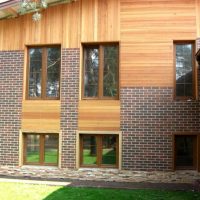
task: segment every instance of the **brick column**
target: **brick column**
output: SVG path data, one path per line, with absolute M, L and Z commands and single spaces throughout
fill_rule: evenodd
M 61 81 L 61 119 L 62 141 L 62 150 L 61 167 L 64 168 L 75 168 L 76 166 L 76 131 L 78 128 L 78 112 L 79 90 L 79 70 L 80 50 L 78 49 L 62 49 L 62 58 Z
M 23 68 L 24 56 L 23 51 L 1 51 L 0 54 L 0 165 L 12 165 L 17 166 L 19 161 L 19 131 L 21 124 L 22 95 L 23 83 Z

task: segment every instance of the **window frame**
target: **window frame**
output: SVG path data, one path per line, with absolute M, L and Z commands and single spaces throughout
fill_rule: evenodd
M 119 54 L 120 50 L 119 43 L 117 42 L 105 42 L 101 43 L 82 43 L 82 50 L 83 54 L 82 65 L 82 77 L 81 86 L 82 84 L 81 90 L 81 94 L 82 100 L 119 100 L 119 66 L 120 61 Z M 118 61 L 116 73 L 117 79 L 118 77 L 117 84 L 117 92 L 116 96 L 112 97 L 107 96 L 103 96 L 103 80 L 104 64 L 103 60 L 104 62 L 103 50 L 105 46 L 113 46 L 115 45 L 118 49 L 117 55 L 118 57 Z M 99 62 L 98 81 L 98 95 L 95 97 L 88 97 L 84 95 L 84 88 L 85 90 L 84 84 L 85 66 L 85 53 L 87 48 L 98 48 L 99 50 Z
M 59 134 L 57 133 L 23 133 L 23 161 L 23 165 L 30 165 L 47 166 L 58 166 L 59 162 Z M 55 163 L 46 163 L 44 162 L 45 156 L 45 136 L 47 135 L 56 135 L 58 137 L 57 146 L 57 162 Z M 30 135 L 39 135 L 39 162 L 27 162 L 26 156 L 27 150 L 27 136 Z
M 90 133 L 88 134 L 80 133 L 79 151 L 79 159 L 80 167 L 87 168 L 119 168 L 119 135 L 117 134 L 111 134 L 113 133 L 107 134 L 94 134 Z M 96 137 L 97 155 L 97 164 L 91 165 L 83 164 L 83 136 L 94 136 Z M 116 164 L 113 165 L 109 164 L 102 164 L 102 149 L 103 151 L 102 145 L 103 137 L 105 137 L 106 136 L 115 136 L 116 138 Z
M 195 53 L 196 49 L 195 45 L 195 41 L 191 40 L 187 40 L 185 41 L 175 41 L 173 42 L 174 50 L 174 81 L 174 95 L 173 95 L 175 100 L 193 100 L 197 98 L 197 69 L 195 60 Z M 192 45 L 192 82 L 192 88 L 193 88 L 192 92 L 192 96 L 177 96 L 176 93 L 176 45 L 186 45 L 188 44 Z
M 61 53 L 62 53 L 61 49 L 61 45 L 38 45 L 34 46 L 30 45 L 32 46 L 27 46 L 27 63 L 26 80 L 26 95 L 25 95 L 27 100 L 58 100 L 60 99 L 61 79 L 61 56 L 63 56 L 60 53 L 60 61 L 59 74 L 59 93 L 58 97 L 50 97 L 46 96 L 47 71 L 47 58 L 48 54 L 47 52 L 47 48 L 60 48 L 60 52 Z M 32 48 L 41 48 L 42 50 L 42 58 L 41 75 L 41 96 L 39 97 L 33 97 L 29 96 L 29 88 L 30 70 L 30 61 L 29 50 Z

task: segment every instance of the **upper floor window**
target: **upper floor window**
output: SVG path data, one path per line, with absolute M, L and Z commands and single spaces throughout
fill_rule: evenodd
M 85 45 L 84 48 L 84 58 L 83 81 L 83 85 L 82 94 L 83 98 L 100 99 L 116 99 L 118 98 L 119 78 L 119 52 L 118 45 L 116 44 L 100 44 L 98 45 Z
M 194 43 L 190 42 L 178 43 L 179 42 L 175 43 L 175 59 L 176 71 L 176 78 L 175 97 L 178 98 L 184 98 L 182 99 L 193 98 L 195 95 L 195 67 L 194 48 Z
M 60 95 L 60 70 L 61 56 L 61 52 L 60 47 L 56 46 L 51 46 L 53 47 L 48 46 L 50 47 L 30 47 L 28 50 L 28 66 L 27 93 L 27 98 L 30 99 L 58 99 Z

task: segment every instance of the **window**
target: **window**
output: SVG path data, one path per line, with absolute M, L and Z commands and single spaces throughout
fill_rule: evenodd
M 28 65 L 27 92 L 27 99 L 58 99 L 60 94 L 59 95 L 60 85 L 60 68 L 61 54 L 60 47 L 55 46 L 53 47 L 48 46 L 50 47 L 30 47 L 28 50 Z
M 119 153 L 118 152 L 118 148 L 119 144 L 117 135 L 81 135 L 80 138 L 81 138 L 80 143 L 80 162 L 82 167 L 117 167 L 118 165 L 118 157 Z
M 176 135 L 175 138 L 175 168 L 178 169 L 196 169 L 197 165 L 197 136 L 195 135 Z
M 84 59 L 83 82 L 83 98 L 110 99 L 116 99 L 118 98 L 119 76 L 118 69 L 119 71 L 119 54 L 118 45 L 116 44 L 106 44 L 104 45 L 85 45 L 84 48 Z
M 24 134 L 24 164 L 41 165 L 58 165 L 58 134 Z
M 175 95 L 176 98 L 194 98 L 195 96 L 195 67 L 194 48 L 194 43 L 188 42 L 184 42 L 186 43 L 175 43 L 175 53 L 176 76 Z

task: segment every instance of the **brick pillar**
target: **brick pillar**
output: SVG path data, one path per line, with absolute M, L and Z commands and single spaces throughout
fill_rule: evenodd
M 21 124 L 22 95 L 23 83 L 23 66 L 24 56 L 23 51 L 1 51 L 0 54 L 0 165 L 12 165 L 17 166 L 19 161 L 19 131 Z
M 76 166 L 76 131 L 78 128 L 78 112 L 79 90 L 79 70 L 80 50 L 78 49 L 62 49 L 62 58 L 61 81 L 61 119 L 62 141 L 62 150 L 61 167 L 64 168 L 75 168 Z

